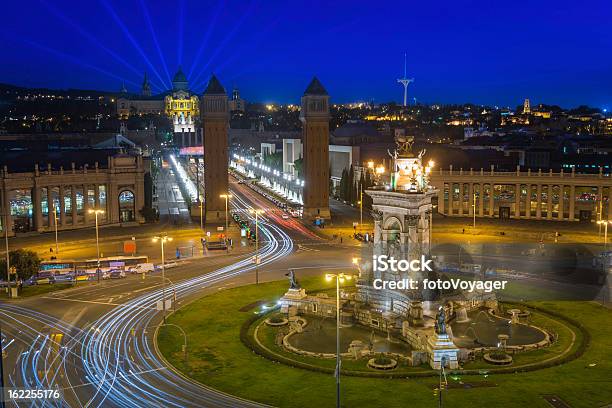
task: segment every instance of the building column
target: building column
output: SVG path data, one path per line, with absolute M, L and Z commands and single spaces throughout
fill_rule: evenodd
M 100 209 L 100 201 L 99 194 L 100 196 L 99 184 L 95 184 L 94 187 L 94 204 L 96 209 Z
M 515 205 L 515 211 L 514 216 L 516 219 L 520 219 L 521 215 L 520 210 L 520 206 L 521 188 L 521 184 L 515 184 L 515 201 L 514 199 Z
M 493 218 L 494 216 L 494 183 L 492 182 L 490 183 L 489 202 L 489 216 Z
M 72 225 L 75 226 L 78 224 L 77 203 L 76 189 L 76 185 L 71 185 L 71 203 L 72 221 Z
M 40 232 L 43 231 L 43 224 L 41 202 L 41 190 L 38 186 L 36 181 L 32 190 L 32 200 L 34 223 L 36 230 Z
M 598 192 L 597 197 L 595 203 L 595 219 L 596 221 L 605 219 L 605 217 L 603 213 L 604 208 L 603 207 L 603 186 L 599 184 L 598 188 Z M 601 209 L 600 207 L 601 204 Z
M 526 192 L 527 192 L 525 200 L 525 209 L 526 207 L 525 218 L 527 219 L 531 218 L 531 200 L 532 184 L 530 183 L 526 185 Z
M 475 204 L 474 195 L 474 185 L 473 183 L 469 183 L 468 188 L 468 197 L 469 201 L 468 202 L 468 215 L 473 217 L 475 209 L 473 205 Z
M 612 204 L 610 201 L 610 200 L 612 197 L 612 186 L 610 186 L 608 190 L 608 213 L 607 220 L 612 221 Z
M 64 196 L 65 194 L 64 185 L 60 185 L 59 188 L 59 202 L 60 206 L 59 211 L 59 217 L 60 225 L 63 226 L 65 225 L 65 220 L 66 216 L 65 211 L 65 205 Z
M 564 185 L 560 184 L 562 185 L 559 185 L 559 197 L 558 216 L 558 220 L 564 220 Z
M 47 195 L 48 217 L 48 225 L 49 229 L 53 228 L 54 226 L 54 204 L 52 194 L 52 188 L 51 186 L 47 186 Z
M 438 213 L 440 214 L 444 214 L 445 205 L 444 202 L 445 196 L 444 198 L 445 188 L 445 184 L 446 183 L 442 182 L 442 187 L 440 192 L 438 195 Z M 284 153 L 282 154 L 287 154 L 285 153 Z
M 484 183 L 480 183 L 479 200 L 479 204 L 478 215 L 481 217 L 483 217 L 484 213 Z
M 2 193 L 2 214 L 3 236 L 5 227 L 8 231 L 8 236 L 14 236 L 13 225 L 13 221 L 10 209 L 10 201 L 9 197 L 10 193 L 5 184 Z M 39 206 L 40 209 L 40 203 Z
M 536 202 L 536 219 L 541 219 L 541 215 L 542 197 L 542 186 L 539 182 L 537 185 Z
M 453 201 L 454 187 L 454 183 L 452 182 L 449 183 L 449 188 L 448 213 L 449 216 L 453 216 Z
M 569 208 L 569 215 L 568 220 L 570 221 L 574 221 L 575 219 L 575 185 L 571 185 L 570 187 Z
M 88 185 L 85 184 L 82 186 L 83 190 L 83 204 L 84 222 L 86 225 L 89 224 L 90 215 L 88 211 L 90 209 L 88 199 Z
M 116 183 L 109 183 L 107 186 L 108 189 L 107 194 L 107 199 L 108 215 L 107 222 L 112 223 L 119 223 L 119 214 L 118 195 L 118 191 Z
M 552 203 L 553 189 L 553 185 L 548 184 L 547 199 L 547 215 L 546 219 L 551 221 L 552 217 Z
M 459 183 L 459 204 L 458 215 L 463 217 L 464 213 L 464 206 L 465 200 L 464 193 L 465 183 L 461 182 L 463 183 Z

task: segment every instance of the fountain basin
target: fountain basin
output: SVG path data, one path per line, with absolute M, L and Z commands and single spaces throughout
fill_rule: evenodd
M 367 364 L 370 368 L 378 370 L 391 370 L 397 367 L 397 362 L 395 359 L 389 358 L 385 358 L 381 362 L 379 358 L 372 358 L 370 359 L 369 359 Z
M 542 330 L 536 327 L 518 323 L 511 323 L 510 320 L 479 311 L 470 313 L 470 320 L 467 322 L 458 322 L 456 321 L 451 324 L 453 336 L 453 340 L 458 347 L 471 349 L 481 347 L 498 347 L 499 335 L 508 336 L 506 343 L 509 346 L 525 346 L 535 344 L 543 344 L 547 342 L 547 334 Z
M 513 360 L 512 356 L 509 355 L 505 353 L 499 352 L 489 352 L 491 353 L 486 353 L 483 355 L 483 359 L 487 362 L 491 364 L 498 365 L 507 365 L 511 364 Z
M 315 316 L 308 316 L 308 323 L 301 333 L 295 333 L 287 338 L 287 343 L 293 348 L 313 353 L 332 354 L 336 352 L 336 324 L 335 319 L 325 319 Z M 342 353 L 346 353 L 353 341 L 358 340 L 362 342 L 371 352 L 384 353 L 393 353 L 403 355 L 409 355 L 412 349 L 407 343 L 394 338 L 387 338 L 387 335 L 376 331 L 372 337 L 372 330 L 368 328 L 356 324 L 351 326 L 342 326 L 340 329 L 340 349 Z

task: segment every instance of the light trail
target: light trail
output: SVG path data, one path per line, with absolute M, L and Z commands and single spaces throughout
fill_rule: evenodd
M 212 62 L 224 48 L 227 43 L 232 39 L 239 30 L 242 25 L 250 15 L 255 5 L 256 0 L 250 1 L 246 11 L 241 17 L 236 24 L 229 33 L 218 45 L 212 53 L 208 60 L 199 73 L 193 80 L 192 78 L 192 83 L 197 83 L 203 73 L 207 72 L 206 69 L 210 66 Z M 199 84 L 192 89 L 198 89 L 203 86 L 208 79 L 205 80 Z
M 159 406 L 170 407 L 253 407 L 262 405 L 239 399 L 194 383 L 167 369 L 152 347 L 147 330 L 153 330 L 155 326 L 153 320 L 159 316 L 154 307 L 161 298 L 163 290 L 157 289 L 117 307 L 93 323 L 97 330 L 89 330 L 85 336 L 81 356 L 87 377 L 97 380 L 96 391 L 84 406 L 89 407 L 115 406 L 120 407 Z M 184 299 L 210 286 L 233 277 L 253 271 L 255 267 L 250 255 L 231 265 L 198 277 L 179 282 L 172 287 L 176 290 L 177 299 Z M 291 253 L 293 249 L 293 243 L 290 237 L 280 228 L 270 223 L 263 215 L 259 220 L 260 233 L 265 244 L 259 249 L 260 267 L 275 261 Z M 249 204 L 238 196 L 234 194 L 233 207 L 250 208 Z M 139 375 L 134 373 L 147 373 Z
M 203 51 L 208 43 L 211 34 L 216 25 L 216 22 L 225 4 L 224 0 L 219 1 L 216 9 L 213 15 L 211 22 L 207 25 L 207 29 L 204 37 L 201 42 L 194 59 L 191 65 L 189 72 L 188 77 L 191 78 L 195 69 L 199 63 Z
M 139 76 L 141 76 L 143 72 L 138 71 L 135 67 L 115 52 L 110 49 L 89 32 L 61 11 L 57 9 L 54 5 L 42 0 L 41 2 L 50 12 L 67 25 L 71 27 L 88 40 L 107 53 L 134 73 Z M 165 89 L 151 81 L 151 85 L 163 91 Z
M 173 81 L 169 73 L 168 68 L 156 35 L 150 16 L 149 12 L 144 0 L 140 0 L 141 9 L 142 9 L 144 17 L 151 35 L 163 68 L 170 84 Z
M 130 42 L 138 52 L 143 59 L 147 64 L 152 71 L 163 84 L 167 86 L 167 85 L 162 78 L 136 40 L 125 25 L 121 19 L 117 14 L 111 5 L 105 0 L 99 0 L 105 8 Z

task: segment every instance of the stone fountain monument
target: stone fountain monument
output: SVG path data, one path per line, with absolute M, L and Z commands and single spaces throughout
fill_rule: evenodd
M 390 185 L 380 189 L 372 189 L 365 191 L 373 200 L 374 236 L 373 256 L 385 255 L 399 259 L 421 259 L 422 254 L 427 258 L 430 254 L 432 207 L 432 198 L 438 193 L 429 183 L 429 177 L 434 163 L 423 164 L 424 149 L 416 156 L 411 149 L 415 139 L 410 136 L 396 138 L 396 149 L 389 153 L 393 160 Z M 427 294 L 420 290 L 377 290 L 372 287 L 373 279 L 380 279 L 390 281 L 398 281 L 402 279 L 415 279 L 420 281 L 424 277 L 421 273 L 379 272 L 365 267 L 358 283 L 359 299 L 369 305 L 382 311 L 394 313 L 408 318 L 411 307 L 413 311 L 412 320 L 418 320 L 417 305 L 413 302 L 427 299 Z

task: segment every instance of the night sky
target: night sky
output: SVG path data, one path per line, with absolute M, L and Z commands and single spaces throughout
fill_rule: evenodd
M 147 71 L 156 92 L 169 88 L 171 78 L 180 64 L 189 79 L 191 89 L 200 93 L 211 72 L 215 72 L 226 87 L 238 86 L 243 97 L 251 101 L 297 103 L 310 78 L 316 74 L 328 90 L 335 103 L 374 99 L 375 103 L 402 99 L 402 88 L 396 81 L 403 73 L 404 51 L 408 54 L 408 76 L 416 79 L 409 89 L 409 95 L 424 103 L 472 103 L 517 106 L 528 96 L 533 104 L 547 103 L 570 107 L 585 104 L 600 108 L 612 108 L 612 4 L 608 1 L 538 1 L 369 1 L 208 1 L 174 0 L 156 1 L 136 0 L 36 1 L 3 1 L 3 16 L 0 31 L 0 82 L 37 87 L 119 90 L 124 79 L 130 91 L 139 91 L 143 73 Z

